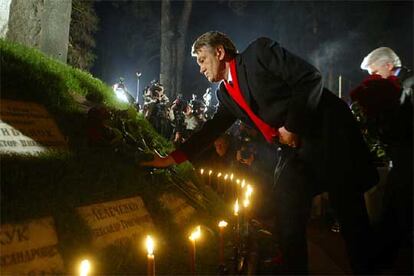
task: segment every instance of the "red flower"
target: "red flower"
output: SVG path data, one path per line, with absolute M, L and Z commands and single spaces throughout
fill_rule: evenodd
M 352 102 L 357 102 L 361 108 L 363 113 L 368 117 L 374 117 L 381 113 L 395 108 L 399 105 L 399 101 L 401 94 L 401 89 L 399 81 L 396 76 L 391 76 L 385 79 L 378 75 L 373 74 L 366 78 L 360 85 L 350 92 L 350 95 Z

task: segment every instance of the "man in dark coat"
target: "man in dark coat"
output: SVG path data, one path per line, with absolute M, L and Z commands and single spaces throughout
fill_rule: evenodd
M 193 161 L 200 149 L 207 146 L 238 119 L 258 129 L 269 142 L 282 149 L 282 158 L 279 163 L 274 185 L 275 189 L 274 198 L 276 208 L 277 232 L 286 268 L 286 273 L 307 273 L 307 260 L 306 227 L 309 216 L 312 197 L 322 191 L 328 191 L 345 239 L 352 267 L 355 273 L 372 273 L 371 260 L 370 227 L 362 193 L 378 181 L 377 172 L 370 162 L 368 151 L 348 106 L 323 87 L 321 74 L 310 64 L 281 47 L 278 43 L 267 38 L 260 38 L 249 45 L 245 51 L 239 54 L 231 40 L 224 34 L 212 31 L 201 35 L 194 43 L 192 53 L 196 57 L 201 73 L 211 82 L 221 82 L 217 95 L 220 102 L 217 112 L 212 120 L 206 122 L 202 129 L 167 157 L 156 156 L 153 161 L 142 163 L 142 165 L 163 167 L 189 160 Z

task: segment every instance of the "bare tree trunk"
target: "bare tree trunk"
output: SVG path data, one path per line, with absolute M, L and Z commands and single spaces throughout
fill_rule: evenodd
M 69 29 L 71 17 L 72 4 L 72 0 L 63 0 L 59 1 L 47 0 L 14 0 L 8 3 L 10 7 L 7 7 L 7 1 L 2 1 L 2 8 L 6 9 L 9 8 L 9 19 L 7 23 L 7 32 L 6 37 L 8 40 L 20 43 L 29 47 L 33 47 L 38 49 L 50 57 L 57 59 L 64 63 L 67 61 L 67 56 L 69 40 Z
M 176 76 L 177 70 L 176 71 L 177 65 L 177 52 L 176 37 L 174 36 L 172 41 L 171 50 L 171 63 L 170 72 L 171 80 L 170 84 L 171 90 L 169 93 L 169 97 L 172 99 L 174 99 L 176 94 L 177 94 L 177 86 L 176 88 L 177 82 L 177 74 Z
M 168 96 L 170 96 L 171 90 L 171 74 L 172 60 L 171 62 L 172 34 L 170 0 L 164 0 L 161 4 L 161 34 L 160 57 L 160 81 L 163 85 Z
M 176 42 L 177 55 L 176 56 L 176 84 L 175 97 L 178 93 L 182 93 L 183 74 L 183 70 L 185 58 L 185 53 L 187 53 L 185 45 L 188 26 L 190 16 L 192 7 L 192 0 L 185 0 L 183 11 L 177 28 L 178 30 L 178 36 Z
M 185 42 L 189 19 L 192 7 L 192 0 L 185 0 L 183 9 L 178 21 L 175 25 L 171 18 L 171 4 L 170 0 L 162 1 L 161 14 L 161 53 L 160 60 L 161 58 L 160 71 L 160 82 L 164 85 L 166 93 L 170 99 L 174 99 L 178 93 L 182 93 L 182 85 L 183 71 L 185 56 Z

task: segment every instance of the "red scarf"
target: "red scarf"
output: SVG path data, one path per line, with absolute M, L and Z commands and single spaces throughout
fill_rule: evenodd
M 224 80 L 225 87 L 229 94 L 233 99 L 248 115 L 269 143 L 273 143 L 274 137 L 278 136 L 278 131 L 270 126 L 266 123 L 253 112 L 243 97 L 239 86 L 236 69 L 235 59 L 230 60 L 230 71 L 233 83 L 231 84 Z

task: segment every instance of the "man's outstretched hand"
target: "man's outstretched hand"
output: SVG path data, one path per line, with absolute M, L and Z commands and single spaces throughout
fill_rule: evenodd
M 300 146 L 300 140 L 297 134 L 293 133 L 289 131 L 284 127 L 282 127 L 278 129 L 279 135 L 279 142 L 282 144 L 288 145 L 289 146 L 295 148 Z
M 165 157 L 163 157 L 155 153 L 153 156 L 153 160 L 149 161 L 145 161 L 138 164 L 141 166 L 150 167 L 163 168 L 168 167 L 172 165 L 176 164 L 176 163 L 173 158 L 169 155 Z

